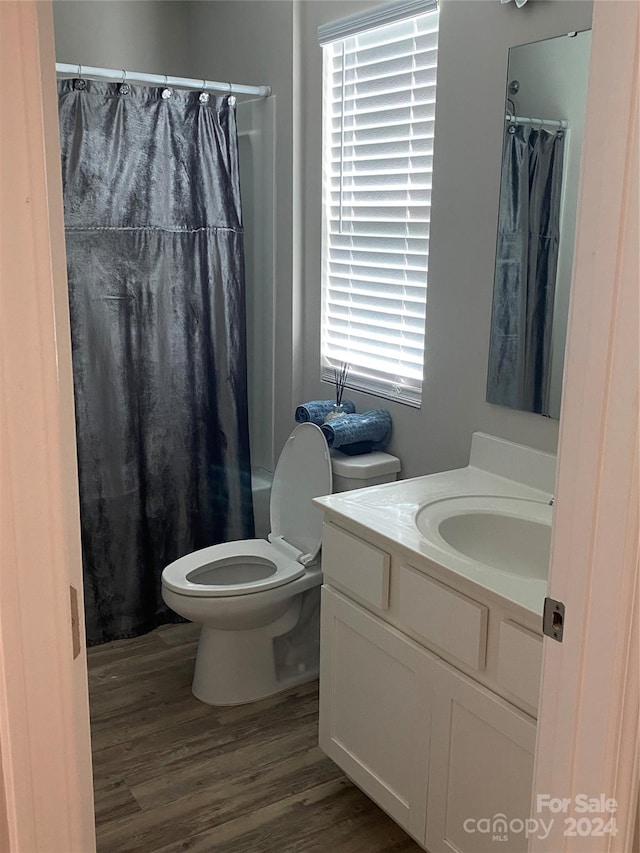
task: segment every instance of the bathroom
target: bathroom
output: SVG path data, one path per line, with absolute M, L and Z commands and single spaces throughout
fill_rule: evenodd
M 329 397 L 332 389 L 320 380 L 321 119 L 322 55 L 318 45 L 317 26 L 372 8 L 376 3 L 288 2 L 75 2 L 55 0 L 56 59 L 74 63 L 270 85 L 275 96 L 265 102 L 240 103 L 238 115 L 246 225 L 256 230 L 247 247 L 248 287 L 252 297 L 249 319 L 251 435 L 253 466 L 270 473 L 292 427 L 296 402 Z M 103 706 L 95 709 L 93 737 L 101 752 L 95 767 L 109 770 L 96 784 L 99 849 L 108 850 L 221 849 L 323 849 L 410 850 L 421 849 L 329 763 L 316 748 L 317 716 L 310 687 L 301 687 L 280 706 L 266 699 L 258 714 L 249 706 L 213 712 L 188 696 L 196 638 L 190 626 L 177 626 L 138 640 L 149 669 L 136 667 L 135 655 L 106 654 L 89 679 Z M 387 451 L 401 459 L 403 480 L 467 466 L 473 434 L 480 432 L 554 455 L 558 446 L 558 420 L 486 403 L 500 174 L 507 59 L 512 47 L 591 28 L 591 3 L 530 1 L 524 8 L 474 0 L 452 0 L 442 8 L 439 36 L 437 162 L 433 185 L 434 215 L 431 232 L 425 370 L 421 409 L 355 392 L 349 394 L 360 411 L 382 405 L 393 415 L 393 437 Z M 171 768 L 166 778 L 143 779 L 143 762 L 157 749 Z M 224 785 L 226 767 L 245 766 L 254 748 L 260 765 Z M 143 748 L 128 778 L 118 766 L 135 747 L 136 738 Z M 162 699 L 156 677 L 184 691 Z M 224 749 L 216 759 L 203 719 Z M 173 706 L 177 713 L 171 735 L 161 735 Z M 163 652 L 162 673 L 153 672 L 153 657 Z M 129 829 L 128 818 L 141 813 L 141 829 Z M 191 769 L 179 768 L 181 753 L 193 757 Z M 137 698 L 135 720 L 127 719 L 127 704 Z M 200 774 L 194 794 L 188 786 L 194 774 Z M 208 785 L 217 792 L 214 803 L 206 799 Z M 303 724 L 298 731 L 289 724 L 292 717 Z M 284 833 L 288 822 L 296 840 Z

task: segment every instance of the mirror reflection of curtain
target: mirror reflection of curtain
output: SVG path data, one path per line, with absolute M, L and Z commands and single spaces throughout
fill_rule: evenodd
M 553 314 L 558 251 L 564 141 L 564 134 L 520 124 L 506 128 L 504 143 L 492 325 L 487 392 L 488 402 L 548 415 L 549 381 Z
M 202 104 L 197 93 L 85 81 L 59 82 L 59 106 L 77 432 L 87 637 L 89 645 L 146 632 L 157 625 L 178 619 L 161 599 L 161 573 L 164 566 L 188 552 L 225 541 L 253 536 L 247 406 L 243 232 L 241 217 L 235 108 L 223 97 Z

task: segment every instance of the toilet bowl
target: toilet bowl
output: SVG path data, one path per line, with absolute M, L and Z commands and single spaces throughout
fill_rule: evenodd
M 318 557 L 322 533 L 323 513 L 312 504 L 313 498 L 332 493 L 332 465 L 325 439 L 319 427 L 306 422 L 296 427 L 289 437 L 276 466 L 271 492 L 270 509 L 271 532 L 267 540 L 243 540 L 211 546 L 186 555 L 167 566 L 162 573 L 162 595 L 165 603 L 179 615 L 202 625 L 192 688 L 194 695 L 206 703 L 217 705 L 239 704 L 262 698 L 316 677 L 318 670 L 317 612 L 322 578 Z

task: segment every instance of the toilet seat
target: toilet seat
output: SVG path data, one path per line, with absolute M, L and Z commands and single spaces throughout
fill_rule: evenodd
M 274 588 L 296 579 L 304 573 L 304 566 L 291 555 L 286 554 L 281 548 L 265 540 L 239 540 L 202 549 L 183 556 L 166 567 L 163 572 L 162 582 L 167 588 L 178 594 L 199 597 L 212 597 L 244 595 Z M 237 572 L 241 565 L 257 567 L 252 571 L 244 573 L 244 580 L 239 580 Z
M 162 583 L 170 590 L 179 595 L 212 598 L 245 595 L 275 588 L 301 577 L 320 550 L 323 520 L 323 512 L 312 504 L 313 498 L 332 493 L 332 473 L 331 460 L 325 438 L 318 426 L 305 422 L 294 429 L 280 455 L 274 474 L 270 505 L 271 529 L 268 540 L 241 540 L 212 546 L 187 554 L 167 566 L 162 573 Z

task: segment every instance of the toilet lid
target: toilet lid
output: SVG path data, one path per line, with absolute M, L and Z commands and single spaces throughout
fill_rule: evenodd
M 290 435 L 280 456 L 274 473 L 270 504 L 270 517 L 272 537 L 281 537 L 304 555 L 315 557 L 320 548 L 322 535 L 323 511 L 312 504 L 313 498 L 332 493 L 332 473 L 331 460 L 325 437 L 319 427 L 310 423 L 303 423 L 296 427 Z

